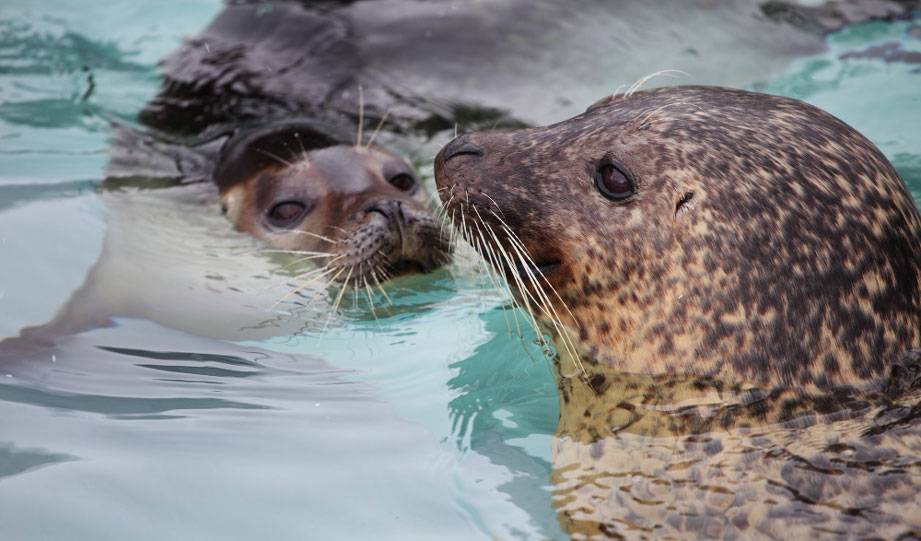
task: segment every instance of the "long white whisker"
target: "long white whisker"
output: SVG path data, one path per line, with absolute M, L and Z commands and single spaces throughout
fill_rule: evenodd
M 271 309 L 273 309 L 289 298 L 295 295 L 320 279 L 325 277 L 337 270 L 337 268 L 332 268 L 330 269 L 323 269 L 323 272 L 315 276 L 311 277 L 311 279 L 303 283 L 289 292 L 272 304 Z M 329 280 L 334 280 L 337 275 L 342 273 L 342 269 L 338 269 L 340 271 Z
M 358 87 L 359 97 L 359 117 L 358 122 L 356 142 L 355 146 L 362 146 L 363 133 L 364 111 L 364 105 L 363 88 L 360 83 Z
M 556 330 L 562 341 L 564 346 L 578 365 L 581 371 L 585 373 L 580 357 L 577 353 L 577 348 L 564 328 L 561 320 L 553 305 L 541 286 L 527 262 L 523 253 L 514 243 L 511 243 L 512 248 L 517 252 L 522 267 L 525 271 L 538 294 L 541 299 L 542 309 L 549 319 Z M 527 258 L 532 261 L 529 254 Z
M 342 241 L 338 241 L 323 235 L 318 234 L 313 232 L 300 230 L 288 230 L 286 231 L 272 232 L 271 235 L 275 236 L 275 235 L 279 236 L 291 234 L 308 236 L 316 238 L 323 240 L 332 244 L 338 244 Z
M 339 308 L 343 296 L 355 267 L 351 266 L 348 271 L 345 278 L 342 283 L 340 290 L 335 300 L 332 311 L 333 309 L 334 313 Z
M 500 221 L 508 239 L 509 239 L 511 243 L 516 244 L 520 250 L 527 258 L 529 263 L 536 268 L 538 266 L 531 257 L 526 248 L 519 238 L 503 219 L 497 214 L 493 212 L 493 216 Z M 571 311 L 568 306 L 547 278 L 541 274 L 543 281 L 551 290 L 559 301 L 562 306 L 566 309 L 573 321 L 576 321 L 576 317 Z
M 288 269 L 293 266 L 303 263 L 307 262 L 311 262 L 316 263 L 314 260 L 327 258 L 328 256 L 315 255 L 313 256 L 308 256 L 297 259 L 291 262 L 281 266 L 281 269 Z M 337 260 L 342 258 L 345 255 L 340 255 L 325 262 L 325 266 L 330 264 Z
M 381 330 L 381 325 L 374 306 L 374 301 L 372 291 L 368 281 L 367 275 L 363 276 L 364 288 L 368 298 L 369 306 L 376 324 L 379 330 Z
M 495 276 L 491 270 L 487 268 L 487 273 L 493 282 L 496 289 L 500 292 L 509 292 L 509 285 L 507 279 L 498 272 L 495 273 L 501 277 L 501 285 L 499 279 Z M 480 253 L 486 255 L 488 262 L 483 261 L 484 267 L 490 266 L 495 267 L 499 267 L 497 259 L 491 247 L 484 240 L 483 247 Z M 513 316 L 516 329 L 518 336 L 523 336 L 521 330 L 518 320 L 518 313 L 514 312 Z M 509 322 L 509 318 L 504 309 L 503 314 L 509 332 L 513 332 Z M 509 293 L 507 297 L 511 299 L 513 306 L 517 305 L 514 296 Z
M 392 300 L 385 290 L 382 285 L 381 280 L 378 275 L 378 271 L 372 269 L 372 277 L 374 280 L 378 289 L 388 302 L 389 306 L 394 304 Z M 381 273 L 385 275 L 382 269 Z M 386 279 L 386 276 L 383 277 Z
M 649 74 L 635 82 L 625 93 L 623 97 L 629 97 L 633 94 L 644 84 L 651 79 L 660 75 L 673 76 L 677 76 L 673 74 L 681 74 L 686 76 L 690 76 L 686 72 L 675 69 L 665 69 Z
M 335 255 L 334 253 L 328 252 L 309 251 L 297 250 L 275 249 L 261 249 L 250 253 L 275 254 L 297 255 L 302 256 L 314 256 L 327 257 Z
M 300 133 L 295 131 L 294 136 L 295 138 L 298 142 L 303 157 L 307 157 L 307 151 L 304 146 L 303 142 L 300 137 Z
M 526 310 L 531 320 L 532 326 L 542 343 L 547 343 L 534 315 L 529 298 L 530 294 L 520 277 L 516 266 L 502 245 L 495 233 L 481 217 L 475 205 L 473 209 L 482 224 L 495 241 L 493 245 L 499 253 L 505 259 L 509 273 L 513 278 L 521 291 Z
M 384 114 L 378 123 L 369 140 L 367 144 L 366 143 L 366 148 L 370 148 L 373 144 L 376 138 L 380 132 L 386 120 L 390 113 L 390 109 L 387 109 Z
M 293 166 L 293 163 L 274 154 L 266 150 L 257 148 L 256 150 L 261 153 L 269 157 L 289 166 Z

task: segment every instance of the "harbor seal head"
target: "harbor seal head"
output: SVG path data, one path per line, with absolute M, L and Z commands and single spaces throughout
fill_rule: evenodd
M 310 123 L 290 122 L 271 125 L 234 136 L 223 147 L 213 177 L 220 193 L 222 207 L 237 229 L 250 233 L 278 249 L 300 253 L 330 267 L 330 279 L 359 286 L 364 279 L 397 275 L 409 271 L 427 272 L 443 264 L 450 256 L 450 247 L 432 211 L 430 198 L 421 185 L 411 164 L 380 146 L 346 144 Z
M 684 374 L 757 384 L 825 388 L 874 380 L 898 356 L 921 343 L 921 218 L 913 200 L 890 163 L 866 138 L 833 116 L 797 100 L 717 87 L 676 87 L 607 98 L 577 117 L 551 126 L 510 132 L 465 134 L 445 146 L 436 158 L 436 181 L 454 223 L 466 225 L 466 235 L 507 279 L 518 298 L 535 316 L 549 322 L 559 350 L 572 350 L 591 388 L 608 387 L 607 373 Z

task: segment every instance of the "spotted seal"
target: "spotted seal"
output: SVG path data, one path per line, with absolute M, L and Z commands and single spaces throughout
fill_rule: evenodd
M 827 113 L 797 100 L 725 88 L 688 86 L 606 97 L 577 117 L 550 126 L 502 133 L 470 133 L 454 139 L 436 156 L 435 177 L 448 214 L 513 294 L 554 339 L 560 415 L 553 447 L 553 491 L 561 526 L 575 538 L 772 538 L 780 528 L 798 537 L 840 532 L 894 537 L 920 529 L 913 498 L 918 484 L 909 473 L 887 477 L 879 471 L 901 472 L 897 465 L 915 458 L 921 430 L 910 430 L 921 411 L 911 398 L 918 388 L 917 372 L 921 331 L 921 216 L 899 176 L 879 150 L 852 128 Z M 835 466 L 799 471 L 790 456 L 805 464 L 880 463 L 844 476 Z M 885 421 L 895 410 L 900 421 Z
M 436 180 L 450 211 L 498 235 L 484 238 L 484 248 L 514 255 L 509 261 L 493 259 L 501 272 L 520 268 L 519 276 L 540 278 L 523 285 L 525 295 L 553 310 L 557 327 L 580 349 L 582 365 L 602 378 L 605 370 L 653 374 L 690 374 L 765 385 L 773 383 L 824 388 L 866 381 L 880 375 L 895 358 L 921 341 L 921 218 L 913 200 L 890 163 L 867 139 L 833 116 L 797 100 L 737 90 L 692 86 L 660 89 L 604 99 L 579 116 L 548 127 L 497 134 L 471 133 L 453 140 L 436 157 Z M 549 285 L 555 294 L 538 293 L 533 285 Z

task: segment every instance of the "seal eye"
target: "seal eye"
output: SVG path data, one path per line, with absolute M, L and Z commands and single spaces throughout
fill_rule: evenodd
M 416 183 L 414 178 L 410 174 L 406 173 L 400 173 L 390 178 L 389 182 L 398 189 L 402 191 L 410 191 L 415 187 Z
M 618 201 L 623 200 L 631 196 L 635 193 L 635 184 L 630 174 L 622 167 L 609 160 L 604 160 L 598 167 L 595 177 L 595 184 L 600 193 L 610 200 Z
M 304 203 L 297 201 L 284 201 L 274 205 L 267 214 L 267 218 L 269 222 L 273 227 L 282 228 L 288 228 L 294 225 L 303 217 L 306 212 L 307 208 Z

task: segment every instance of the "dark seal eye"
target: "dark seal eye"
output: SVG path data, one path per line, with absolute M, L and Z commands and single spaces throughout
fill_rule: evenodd
M 402 191 L 408 191 L 412 190 L 415 186 L 416 182 L 414 178 L 408 173 L 400 173 L 390 178 L 389 182 L 398 189 Z
M 627 172 L 625 168 L 610 160 L 603 160 L 599 165 L 595 175 L 595 184 L 600 193 L 610 200 L 619 201 L 628 198 L 634 194 L 636 190 L 635 183 L 631 175 Z
M 274 205 L 267 214 L 267 219 L 272 226 L 279 228 L 288 228 L 296 224 L 306 213 L 307 208 L 304 203 L 297 201 L 284 201 Z

